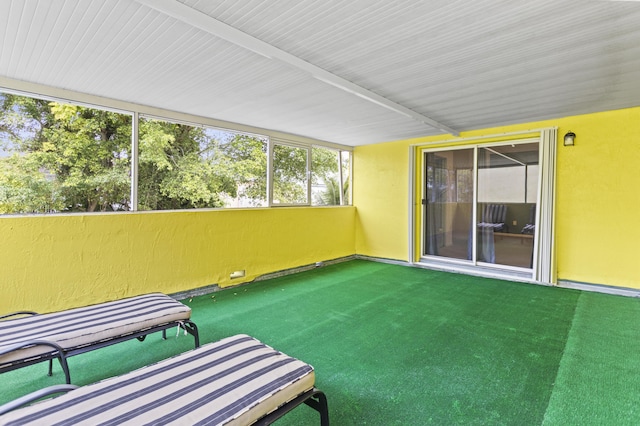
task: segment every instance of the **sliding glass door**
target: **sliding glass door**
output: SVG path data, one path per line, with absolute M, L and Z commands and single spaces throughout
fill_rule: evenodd
M 431 259 L 449 260 L 483 267 L 520 270 L 533 268 L 538 198 L 539 162 L 539 141 L 526 140 L 517 142 L 478 145 L 470 147 L 423 151 L 422 256 Z
M 539 156 L 538 143 L 524 143 L 478 147 L 477 166 L 478 170 L 477 179 L 476 227 L 477 233 L 476 260 L 480 262 L 522 268 L 532 268 L 535 231 L 535 220 L 538 192 Z
M 459 149 L 446 151 L 428 152 L 424 154 L 425 173 L 424 184 L 426 191 L 423 201 L 424 211 L 424 254 L 430 256 L 438 256 L 456 259 L 468 259 L 471 253 L 472 231 L 473 189 L 475 169 L 474 164 L 474 149 Z

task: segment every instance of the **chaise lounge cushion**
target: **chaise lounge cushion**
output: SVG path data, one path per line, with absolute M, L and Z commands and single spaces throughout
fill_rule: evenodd
M 191 308 L 161 293 L 152 293 L 145 295 L 63 311 L 0 321 L 0 349 L 29 341 L 40 340 L 56 343 L 65 350 L 95 343 L 104 340 L 128 334 L 161 324 L 190 319 Z M 51 348 L 46 346 L 34 346 L 0 356 L 0 364 L 3 364 L 51 352 Z
M 78 425 L 111 424 L 152 425 L 170 424 L 248 425 L 313 387 L 315 378 L 313 369 L 310 365 L 281 353 L 246 335 L 237 335 L 201 347 L 177 356 L 123 375 L 73 390 L 64 395 L 13 411 L 0 417 L 0 424 L 7 425 L 45 424 Z

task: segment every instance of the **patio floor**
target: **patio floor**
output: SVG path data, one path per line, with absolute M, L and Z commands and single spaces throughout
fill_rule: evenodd
M 371 425 L 480 424 L 531 425 L 640 424 L 640 387 L 640 299 L 502 281 L 359 260 L 355 260 L 184 300 L 191 306 L 204 343 L 243 332 L 315 366 L 317 385 L 328 397 L 331 421 L 335 425 Z M 82 385 L 135 369 L 192 348 L 193 339 L 181 335 L 162 342 L 158 333 L 141 342 L 131 341 L 69 359 L 73 383 Z M 64 380 L 59 368 L 48 378 L 45 363 L 1 375 L 0 403 Z M 317 413 L 304 405 L 278 421 L 279 425 L 319 424 Z

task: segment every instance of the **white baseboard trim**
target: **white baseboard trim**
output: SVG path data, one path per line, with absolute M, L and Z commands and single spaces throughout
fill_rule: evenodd
M 315 264 L 304 265 L 274 272 L 265 274 L 256 278 L 251 282 L 257 282 L 279 277 L 293 274 L 310 270 L 329 265 L 340 263 L 351 260 L 356 259 L 355 255 L 352 255 L 343 257 L 329 260 L 316 262 Z
M 413 266 L 411 263 L 404 261 L 393 259 L 375 257 L 363 255 L 357 255 L 357 253 L 354 257 L 355 259 L 371 261 L 381 263 L 382 263 L 405 266 Z
M 640 289 L 610 286 L 599 284 L 585 283 L 566 280 L 561 280 L 555 285 L 528 280 L 520 280 L 516 278 L 503 276 L 489 273 L 483 273 L 483 271 L 465 271 L 448 269 L 444 267 L 440 268 L 436 266 L 419 263 L 411 263 L 404 261 L 360 255 L 356 255 L 355 258 L 365 260 L 383 263 L 427 269 L 453 273 L 458 273 L 475 276 L 482 277 L 501 279 L 508 281 L 521 282 L 538 285 L 564 288 L 615 295 L 640 298 Z
M 293 274 L 325 266 L 344 262 L 356 259 L 403 266 L 437 270 L 447 272 L 503 279 L 517 282 L 518 280 L 510 279 L 503 277 L 490 276 L 486 274 L 476 274 L 458 271 L 453 271 L 443 268 L 439 268 L 417 263 L 412 264 L 406 261 L 362 255 L 357 254 L 319 262 L 314 264 L 304 265 L 274 272 L 262 275 L 251 281 L 242 283 L 234 286 L 220 287 L 215 284 L 171 294 L 169 295 L 177 300 L 181 300 L 212 293 L 219 291 L 242 286 L 261 281 Z M 640 298 L 640 289 L 610 286 L 599 284 L 586 283 L 567 280 L 558 280 L 556 287 L 630 297 Z M 536 284 L 550 286 L 547 284 L 528 281 L 521 281 Z
M 570 281 L 568 280 L 558 280 L 557 286 L 563 288 L 567 288 L 585 291 L 609 294 L 630 297 L 640 297 L 640 289 L 627 288 L 623 287 L 617 287 L 598 284 L 594 284 Z
M 253 280 L 240 283 L 236 285 L 221 287 L 217 284 L 213 284 L 193 289 L 170 294 L 169 296 L 177 300 L 183 300 L 195 297 L 209 294 L 224 290 L 245 286 L 257 282 L 297 273 L 321 267 L 344 262 L 355 259 L 355 255 L 352 255 L 344 257 L 317 262 L 313 264 L 305 265 L 300 266 L 265 274 L 258 277 Z

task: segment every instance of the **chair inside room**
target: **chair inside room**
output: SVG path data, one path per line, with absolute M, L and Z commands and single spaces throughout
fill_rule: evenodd
M 533 235 L 535 232 L 535 222 L 536 210 L 536 206 L 535 204 L 530 207 L 529 218 L 528 223 L 522 228 L 521 233 L 522 234 Z
M 508 227 L 506 223 L 507 206 L 503 204 L 485 204 L 482 209 L 481 220 L 478 224 L 478 228 L 483 229 L 490 229 L 496 232 L 508 232 Z

